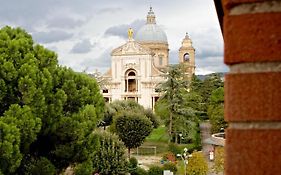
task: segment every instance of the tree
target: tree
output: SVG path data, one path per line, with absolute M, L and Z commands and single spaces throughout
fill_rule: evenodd
M 99 147 L 96 151 L 94 155 L 92 160 L 93 166 L 94 171 L 99 173 L 102 174 L 108 175 L 115 174 L 125 174 L 127 171 L 127 162 L 125 157 L 124 144 L 120 141 L 119 140 L 117 136 L 107 132 L 95 132 L 95 135 L 97 135 L 99 139 Z
M 188 159 L 187 171 L 187 175 L 195 175 L 193 174 L 200 175 L 206 175 L 208 171 L 208 165 L 202 153 L 203 152 L 194 152 L 193 154 L 192 152 L 192 157 Z
M 130 158 L 130 149 L 140 147 L 146 137 L 151 133 L 152 129 L 152 123 L 148 118 L 144 116 L 140 113 L 136 113 L 132 111 L 133 112 L 124 112 L 119 115 L 116 119 L 115 124 L 116 132 L 119 137 L 123 142 L 128 149 L 128 155 Z
M 103 117 L 104 105 L 104 101 L 96 81 L 85 74 L 81 73 L 77 73 L 67 68 L 58 65 L 57 55 L 53 52 L 41 46 L 34 43 L 31 36 L 23 30 L 19 28 L 4 27 L 0 31 L 0 122 L 3 127 L 3 132 L 1 140 L 1 171 L 5 174 L 13 174 L 11 173 L 24 174 L 27 170 L 27 163 L 33 162 L 33 166 L 41 166 L 41 162 L 50 162 L 55 168 L 57 173 L 70 165 L 86 161 L 89 155 L 87 151 L 91 146 L 87 145 L 88 139 L 95 128 L 99 120 Z M 31 169 L 40 169 L 35 167 Z
M 225 88 L 221 87 L 216 89 L 211 93 L 210 99 L 209 97 L 209 102 L 207 114 L 208 114 L 210 120 L 212 133 L 214 133 L 221 132 L 221 128 L 226 128 L 227 124 L 224 120 L 224 89 Z
M 151 109 L 145 109 L 144 111 L 144 115 L 152 122 L 153 128 L 157 128 L 159 126 L 160 122 L 158 116 L 156 115 L 155 114 Z
M 183 65 L 173 65 L 168 68 L 168 72 L 165 76 L 166 80 L 164 83 L 160 84 L 159 89 L 163 94 L 160 99 L 165 99 L 166 104 L 169 112 L 169 132 L 170 138 L 172 137 L 173 127 L 173 121 L 176 117 L 177 114 L 185 112 L 184 109 L 186 109 L 180 105 L 184 102 L 183 98 L 183 94 L 187 93 L 188 83 L 187 79 L 185 78 L 184 69 Z
M 21 162 L 22 158 L 22 154 L 20 152 L 20 134 L 19 129 L 17 129 L 15 125 L 11 124 L 7 124 L 3 122 L 0 119 L 0 172 L 4 174 L 10 174 L 14 173 L 19 166 Z

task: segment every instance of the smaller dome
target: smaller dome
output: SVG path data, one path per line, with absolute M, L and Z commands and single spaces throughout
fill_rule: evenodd
M 167 37 L 165 33 L 158 25 L 154 24 L 146 24 L 138 31 L 135 38 L 136 38 L 136 41 L 145 42 L 157 42 L 168 43 L 167 41 Z

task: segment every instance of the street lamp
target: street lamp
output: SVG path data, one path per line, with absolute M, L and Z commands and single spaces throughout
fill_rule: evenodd
M 186 170 L 188 162 L 188 158 L 192 157 L 192 156 L 190 153 L 189 155 L 187 151 L 189 150 L 186 148 L 184 148 L 184 153 L 182 154 L 177 154 L 177 157 L 181 157 L 182 161 L 183 159 L 184 165 L 184 175 L 188 174 L 186 172 Z
M 179 137 L 179 144 L 181 144 L 181 140 L 183 135 L 181 132 L 179 135 L 180 139 Z

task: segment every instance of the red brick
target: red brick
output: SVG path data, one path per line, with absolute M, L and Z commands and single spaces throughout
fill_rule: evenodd
M 225 163 L 225 174 L 228 175 L 275 175 L 280 174 L 281 170 L 281 130 L 247 130 L 227 129 L 226 134 L 226 144 L 225 148 L 226 152 Z
M 234 74 L 226 74 L 225 89 L 225 117 L 226 121 L 281 121 L 281 73 L 279 72 L 275 73 L 270 73 Z
M 224 16 L 224 29 L 225 53 L 224 60 L 226 64 L 232 64 L 244 62 L 255 62 L 276 61 L 280 61 L 281 59 L 281 13 L 261 13 L 259 14 L 249 14 L 233 16 Z

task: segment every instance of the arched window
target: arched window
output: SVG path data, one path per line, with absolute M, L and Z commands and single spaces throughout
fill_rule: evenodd
M 135 76 L 135 72 L 132 71 L 128 73 L 128 76 Z
M 137 92 L 138 88 L 137 90 L 137 82 L 136 75 L 136 71 L 132 69 L 128 70 L 125 74 L 125 92 Z
M 189 61 L 190 57 L 189 53 L 185 53 L 184 56 L 184 61 Z

